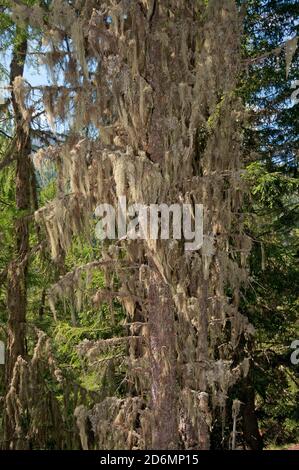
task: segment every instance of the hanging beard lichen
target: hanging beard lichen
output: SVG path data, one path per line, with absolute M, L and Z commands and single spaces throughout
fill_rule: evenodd
M 14 368 L 12 381 L 6 396 L 6 406 L 7 412 L 6 417 L 14 431 L 14 444 L 13 449 L 27 449 L 31 448 L 42 449 L 47 449 L 49 445 L 55 443 L 58 448 L 64 448 L 66 443 L 63 431 L 66 424 L 61 413 L 61 408 L 58 401 L 53 392 L 47 385 L 45 378 L 46 376 L 51 377 L 53 384 L 60 385 L 63 380 L 61 372 L 57 367 L 51 351 L 49 340 L 43 332 L 37 331 L 38 339 L 32 359 L 28 362 L 19 356 Z
M 118 251 L 103 244 L 102 257 L 115 260 L 104 268 L 107 279 L 117 276 L 121 288 L 109 295 L 118 299 L 127 311 L 131 338 L 124 338 L 128 343 L 126 379 L 131 385 L 125 398 L 107 397 L 90 410 L 80 407 L 75 413 L 83 449 L 91 448 L 87 430 L 91 427 L 94 437 L 93 448 L 107 449 L 180 448 L 208 449 L 215 417 L 220 410 L 223 423 L 226 418 L 226 405 L 230 388 L 248 372 L 248 361 L 238 349 L 242 337 L 246 342 L 253 329 L 239 311 L 239 292 L 247 277 L 246 258 L 250 250 L 250 242 L 243 232 L 240 213 L 242 202 L 241 155 L 243 106 L 236 92 L 240 71 L 240 19 L 236 3 L 230 0 L 193 1 L 163 0 L 132 2 L 108 0 L 100 11 L 93 8 L 94 2 L 83 2 L 81 20 L 75 19 L 74 7 L 61 1 L 53 2 L 47 24 L 42 24 L 48 35 L 55 38 L 56 48 L 62 28 L 73 45 L 65 69 L 66 84 L 77 85 L 76 92 L 71 91 L 68 100 L 81 106 L 73 115 L 73 133 L 57 155 L 59 196 L 36 214 L 36 220 L 45 226 L 54 259 L 69 249 L 73 235 L 88 230 L 91 214 L 100 202 L 115 204 L 118 196 L 127 196 L 128 203 L 201 203 L 204 207 L 204 243 L 201 250 L 186 252 L 181 241 L 121 241 L 122 258 Z M 45 90 L 44 102 L 50 121 L 54 120 L 56 95 Z M 94 142 L 82 140 L 82 127 L 92 124 L 100 132 Z M 71 295 L 73 279 L 64 290 L 56 286 L 52 292 L 52 309 L 61 293 Z M 98 304 L 106 300 L 110 289 L 108 281 L 105 296 L 98 294 Z M 91 74 L 87 74 L 88 60 L 97 63 Z M 123 268 L 123 262 L 133 267 L 132 272 Z M 234 357 L 241 357 L 239 365 L 234 362 Z M 67 60 L 57 54 L 57 62 Z M 93 344 L 93 359 L 97 352 Z

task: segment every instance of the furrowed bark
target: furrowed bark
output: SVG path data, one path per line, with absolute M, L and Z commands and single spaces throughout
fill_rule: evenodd
M 177 398 L 178 394 L 176 380 L 175 330 L 174 323 L 174 307 L 171 301 L 169 289 L 165 284 L 158 272 L 152 271 L 150 276 L 149 293 L 149 317 L 150 357 L 151 379 L 151 397 L 152 419 L 152 449 L 178 449 Z

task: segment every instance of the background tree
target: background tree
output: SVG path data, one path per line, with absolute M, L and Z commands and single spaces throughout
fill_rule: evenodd
M 248 69 L 243 88 L 244 98 L 250 111 L 249 125 L 246 131 L 245 150 L 248 160 L 256 161 L 247 166 L 247 180 L 250 185 L 251 198 L 247 206 L 253 217 L 248 220 L 249 233 L 253 241 L 251 261 L 251 282 L 246 294 L 245 310 L 256 330 L 256 344 L 252 352 L 253 360 L 249 389 L 254 391 L 247 400 L 249 409 L 253 410 L 257 405 L 257 414 L 265 443 L 274 442 L 281 445 L 287 442 L 297 442 L 298 436 L 295 431 L 298 418 L 296 414 L 296 368 L 290 361 L 290 345 L 298 333 L 296 290 L 294 280 L 297 274 L 298 240 L 298 184 L 297 180 L 298 132 L 298 105 L 292 97 L 298 72 L 298 52 L 296 48 L 298 32 L 298 3 L 289 1 L 249 1 L 244 23 L 245 28 L 244 47 Z M 258 399 L 255 405 L 254 396 Z

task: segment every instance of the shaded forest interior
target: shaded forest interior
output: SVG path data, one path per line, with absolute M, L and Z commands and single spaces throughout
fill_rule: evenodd
M 299 442 L 298 375 L 299 351 L 298 316 L 298 118 L 299 88 L 298 53 L 299 3 L 293 0 L 0 0 L 0 448 L 37 450 L 148 449 L 182 450 L 287 448 Z M 101 237 L 104 227 L 98 225 L 100 204 L 116 208 L 124 196 L 129 206 L 185 204 L 195 225 L 198 205 L 203 207 L 203 241 L 196 249 L 186 249 L 185 237 L 143 237 L 139 225 L 131 223 L 137 212 L 125 216 L 131 236 Z M 160 235 L 164 230 L 162 215 L 158 220 Z

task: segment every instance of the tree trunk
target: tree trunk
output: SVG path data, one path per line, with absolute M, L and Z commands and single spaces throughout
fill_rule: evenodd
M 27 302 L 26 282 L 28 261 L 29 243 L 29 223 L 26 214 L 30 208 L 30 163 L 29 156 L 31 151 L 29 131 L 24 124 L 23 116 L 16 98 L 13 88 L 11 94 L 14 116 L 16 143 L 15 147 L 16 157 L 16 208 L 20 212 L 15 222 L 15 257 L 11 262 L 8 270 L 7 289 L 8 324 L 6 367 L 6 375 L 5 379 L 7 392 L 12 379 L 14 367 L 18 357 L 26 355 L 25 338 L 26 310 Z M 12 86 L 16 77 L 23 76 L 25 60 L 27 51 L 27 40 L 25 39 L 14 46 L 10 75 L 10 83 Z M 7 447 L 13 447 L 14 431 L 11 427 L 9 417 L 6 413 L 5 420 L 5 438 Z
M 245 441 L 247 446 L 252 450 L 263 450 L 263 440 L 260 434 L 258 426 L 258 422 L 257 417 L 255 411 L 255 392 L 249 376 L 244 382 L 243 395 L 242 399 L 244 404 L 242 408 L 243 426 L 243 432 Z
M 149 318 L 150 356 L 151 380 L 152 435 L 152 449 L 178 449 L 177 399 L 178 393 L 176 381 L 175 329 L 174 322 L 174 307 L 170 295 L 169 289 L 164 282 L 160 275 L 156 271 L 152 270 L 150 277 L 149 291 L 148 295 L 149 303 Z

